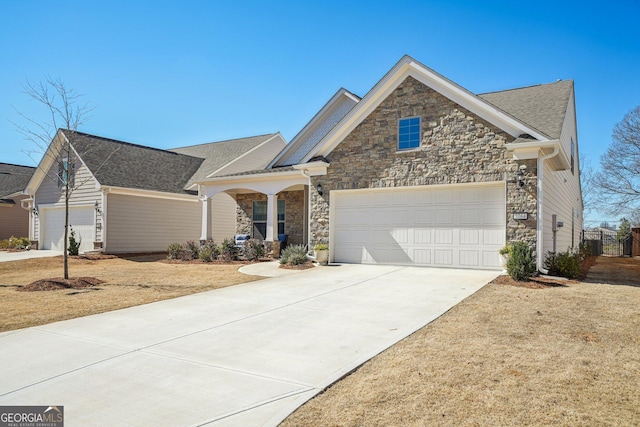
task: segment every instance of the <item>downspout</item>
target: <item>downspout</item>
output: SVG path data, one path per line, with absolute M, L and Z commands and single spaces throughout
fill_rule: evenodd
M 555 145 L 554 149 L 551 153 L 538 158 L 537 164 L 538 174 L 537 186 L 538 202 L 537 211 L 538 209 L 537 222 L 537 241 L 536 248 L 537 258 L 536 260 L 538 271 L 544 274 L 548 274 L 548 270 L 544 269 L 543 264 L 543 241 L 544 237 L 543 230 L 543 185 L 544 165 L 544 161 L 557 155 L 559 151 L 559 145 Z

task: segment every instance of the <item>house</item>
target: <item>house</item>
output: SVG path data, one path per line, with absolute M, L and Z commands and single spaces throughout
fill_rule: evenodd
M 209 202 L 215 206 L 210 208 L 200 203 L 195 180 L 208 179 L 220 173 L 231 173 L 264 167 L 287 144 L 279 133 L 178 148 L 171 150 L 162 150 L 68 130 L 59 130 L 25 189 L 31 220 L 30 238 L 38 242 L 38 248 L 59 250 L 63 248 L 65 197 L 62 190 L 67 169 L 74 188 L 69 201 L 69 223 L 81 242 L 80 251 L 84 252 L 96 249 L 111 253 L 146 252 L 164 251 L 169 243 L 200 239 L 202 223 L 210 224 L 207 237 L 221 240 L 234 235 L 236 202 L 229 196 L 223 193 Z M 60 148 L 64 141 L 69 141 L 72 148 L 70 158 L 60 155 Z
M 406 55 L 362 98 L 341 88 L 299 133 L 265 168 L 197 179 L 199 194 L 204 203 L 224 192 L 237 200 L 236 233 L 248 233 L 273 245 L 283 233 L 290 242 L 305 244 L 329 243 L 331 262 L 369 263 L 491 269 L 501 268 L 498 252 L 507 243 L 524 239 L 534 248 L 541 271 L 544 254 L 554 246 L 565 248 L 577 246 L 582 226 L 582 203 L 573 81 L 564 81 L 476 95 Z M 202 221 L 202 237 L 208 236 L 210 224 Z M 553 231 L 553 219 L 565 225 Z
M 36 169 L 32 167 L 23 166 L 4 163 L 0 163 L 0 240 L 8 239 L 12 236 L 19 237 L 29 237 L 29 212 L 22 208 L 21 202 L 27 197 L 21 193 Z

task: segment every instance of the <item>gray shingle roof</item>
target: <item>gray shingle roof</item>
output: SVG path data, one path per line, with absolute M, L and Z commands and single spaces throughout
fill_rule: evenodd
M 187 188 L 196 182 L 204 180 L 207 176 L 269 139 L 278 134 L 276 133 L 264 135 L 228 140 L 172 149 L 169 151 L 205 159 L 198 170 L 191 178 L 187 184 Z M 265 167 L 271 159 L 265 159 Z
M 148 190 L 184 194 L 195 194 L 184 190 L 185 186 L 204 161 L 203 159 L 170 151 L 152 148 L 78 132 L 73 136 L 69 131 L 63 130 L 66 135 L 73 138 L 72 144 L 78 154 L 101 185 Z
M 573 80 L 567 80 L 552 83 L 483 94 L 479 94 L 478 96 L 521 121 L 552 138 L 556 139 L 560 137 L 569 99 L 573 89 Z
M 22 192 L 28 183 L 36 169 L 35 167 L 23 166 L 4 163 L 0 163 L 0 199 L 1 199 L 13 194 Z

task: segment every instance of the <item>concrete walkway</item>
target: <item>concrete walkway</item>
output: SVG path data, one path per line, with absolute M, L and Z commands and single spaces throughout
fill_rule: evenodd
M 0 334 L 0 405 L 64 405 L 66 426 L 122 425 L 133 426 L 275 426 L 299 406 L 351 370 L 433 320 L 497 276 L 498 272 L 389 266 L 342 265 L 315 268 L 298 273 L 112 312 Z
M 49 257 L 59 256 L 63 255 L 63 251 L 45 250 L 29 250 L 31 251 L 10 252 L 4 251 L 0 251 L 0 262 L 13 261 L 29 259 Z

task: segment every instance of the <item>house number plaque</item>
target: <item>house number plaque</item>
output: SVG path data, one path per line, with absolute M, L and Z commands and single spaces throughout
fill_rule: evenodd
M 528 218 L 528 213 L 526 212 L 514 212 L 513 215 L 513 219 L 516 220 L 527 220 Z

